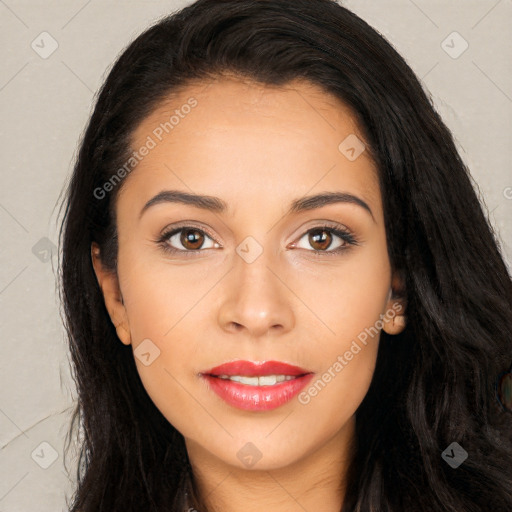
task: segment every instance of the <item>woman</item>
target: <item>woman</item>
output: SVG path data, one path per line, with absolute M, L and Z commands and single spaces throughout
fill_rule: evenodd
M 129 510 L 272 511 L 504 511 L 512 509 L 510 417 L 495 398 L 497 379 L 511 366 L 512 286 L 504 261 L 451 136 L 412 71 L 389 44 L 360 18 L 331 0 L 200 0 L 144 31 L 120 56 L 103 85 L 83 139 L 67 194 L 62 230 L 62 294 L 79 398 L 74 418 L 82 427 L 79 485 L 70 510 L 83 512 Z

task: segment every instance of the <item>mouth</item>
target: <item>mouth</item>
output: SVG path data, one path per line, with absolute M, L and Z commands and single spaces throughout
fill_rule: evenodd
M 231 406 L 241 409 L 255 411 L 264 411 L 274 409 L 283 405 L 292 399 L 311 379 L 314 373 L 297 366 L 277 361 L 268 361 L 261 363 L 240 360 L 226 363 L 199 374 L 208 384 L 210 389 Z

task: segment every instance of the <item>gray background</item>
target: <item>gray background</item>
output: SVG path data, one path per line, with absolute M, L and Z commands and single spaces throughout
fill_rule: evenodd
M 66 510 L 65 497 L 73 489 L 74 463 L 70 460 L 67 467 L 72 470 L 70 481 L 63 466 L 63 448 L 72 405 L 76 392 L 70 374 L 66 342 L 60 316 L 56 288 L 57 200 L 70 171 L 80 135 L 91 111 L 93 96 L 119 52 L 148 25 L 159 17 L 191 2 L 185 1 L 42 1 L 0 0 L 0 99 L 1 117 L 0 224 L 1 228 L 0 303 L 1 312 L 0 399 L 0 512 Z M 499 237 L 508 264 L 512 263 L 512 174 L 511 170 L 512 54 L 512 0 L 445 1 L 407 0 L 351 0 L 342 2 L 388 38 L 422 80 L 441 115 L 454 134 L 464 161 L 468 164 Z

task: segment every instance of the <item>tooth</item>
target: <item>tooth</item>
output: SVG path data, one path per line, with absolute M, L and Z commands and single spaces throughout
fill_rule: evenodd
M 281 382 L 293 380 L 297 376 L 281 375 L 276 375 L 254 376 L 251 377 L 247 376 L 233 375 L 235 376 L 222 375 L 218 375 L 219 378 L 232 381 L 237 382 L 248 385 L 257 386 L 271 386 Z
M 240 379 L 238 382 L 245 384 L 256 386 L 257 386 L 259 381 L 258 377 L 239 377 Z
M 259 379 L 259 385 L 262 386 L 275 385 L 277 381 L 277 377 L 274 375 L 269 375 L 267 376 L 260 376 Z

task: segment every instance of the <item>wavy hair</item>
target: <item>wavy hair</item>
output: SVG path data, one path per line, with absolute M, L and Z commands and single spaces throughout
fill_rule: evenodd
M 115 202 L 122 184 L 101 199 L 93 192 L 107 182 L 130 156 L 133 132 L 150 113 L 173 94 L 193 83 L 231 73 L 258 83 L 279 86 L 298 78 L 310 81 L 352 108 L 379 172 L 389 256 L 392 267 L 404 275 L 407 298 L 407 328 L 395 337 L 382 332 L 375 372 L 368 392 L 356 413 L 355 455 L 348 472 L 347 493 L 340 512 L 433 512 L 512 511 L 512 419 L 496 400 L 496 381 L 511 365 L 512 315 L 512 280 L 469 171 L 458 154 L 453 138 L 415 74 L 388 41 L 359 17 L 333 0 L 200 0 L 163 18 L 133 40 L 116 60 L 97 96 L 94 110 L 81 138 L 73 173 L 67 185 L 59 242 L 62 252 L 60 293 L 78 397 L 67 438 L 79 438 L 78 482 L 70 512 L 182 511 L 185 489 L 190 489 L 196 507 L 202 512 L 207 508 L 193 492 L 194 483 L 183 437 L 152 403 L 138 375 L 131 347 L 120 343 L 110 319 L 91 263 L 91 242 L 99 243 L 104 264 L 115 273 L 117 250 Z M 455 470 L 440 455 L 454 441 L 467 450 L 468 458 Z

